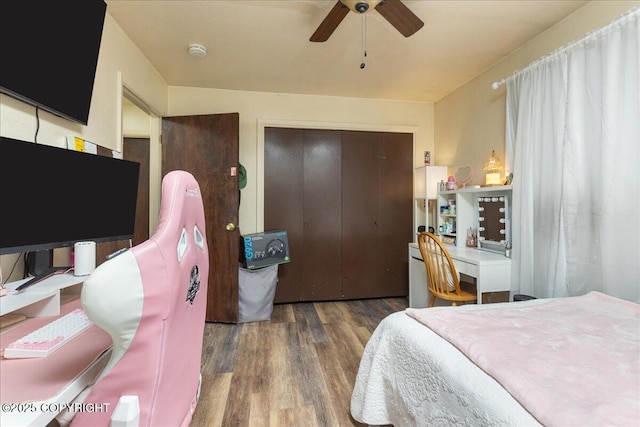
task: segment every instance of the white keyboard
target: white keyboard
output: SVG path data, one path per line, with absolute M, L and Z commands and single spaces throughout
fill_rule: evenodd
M 82 309 L 77 309 L 55 320 L 11 343 L 4 350 L 4 358 L 27 358 L 46 357 L 61 347 L 75 337 L 93 325 L 93 323 L 86 315 Z

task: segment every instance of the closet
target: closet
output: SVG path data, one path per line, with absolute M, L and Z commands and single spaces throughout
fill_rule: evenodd
M 265 128 L 265 198 L 264 230 L 279 228 L 288 231 L 291 262 L 280 266 L 275 302 L 314 301 L 398 296 L 405 296 L 408 292 L 407 244 L 412 241 L 413 159 L 413 140 L 411 134 L 400 133 L 280 128 Z

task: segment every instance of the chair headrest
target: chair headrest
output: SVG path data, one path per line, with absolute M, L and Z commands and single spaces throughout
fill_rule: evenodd
M 165 239 L 174 242 L 178 241 L 177 254 L 179 262 L 189 242 L 188 236 L 192 235 L 196 245 L 206 250 L 205 225 L 205 220 L 202 195 L 198 183 L 191 173 L 180 170 L 170 171 L 162 180 L 162 194 L 159 219 L 156 231 L 149 239 L 155 241 L 160 247 L 164 246 Z

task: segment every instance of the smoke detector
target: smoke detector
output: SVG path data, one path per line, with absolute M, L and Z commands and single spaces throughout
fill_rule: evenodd
M 202 57 L 206 56 L 207 50 L 205 46 L 198 44 L 193 44 L 189 45 L 188 51 L 191 56 L 198 57 Z

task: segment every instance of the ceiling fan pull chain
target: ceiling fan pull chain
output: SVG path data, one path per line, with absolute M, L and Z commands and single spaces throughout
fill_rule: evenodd
M 365 62 L 364 62 L 367 55 L 366 50 L 366 14 L 362 14 L 361 18 L 362 20 L 362 61 L 360 66 L 361 70 L 365 68 Z

